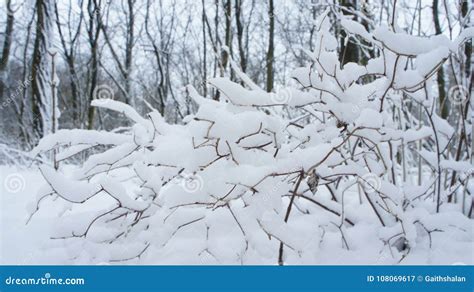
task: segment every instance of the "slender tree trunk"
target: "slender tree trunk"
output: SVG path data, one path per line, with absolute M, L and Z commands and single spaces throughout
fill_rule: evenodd
M 0 101 L 3 101 L 4 90 L 6 86 L 7 82 L 6 69 L 8 64 L 10 53 L 11 44 L 13 32 L 14 18 L 13 11 L 11 5 L 11 0 L 7 0 L 6 6 L 7 12 L 7 18 L 5 30 L 4 35 L 4 39 L 2 51 L 2 55 L 0 57 Z
M 243 0 L 236 0 L 235 5 L 235 15 L 237 31 L 237 37 L 239 52 L 240 62 L 240 66 L 243 72 L 245 73 L 247 68 L 247 62 L 245 53 L 244 42 L 243 37 L 244 39 L 244 27 L 242 21 L 242 4 Z
M 444 69 L 441 65 L 437 73 L 437 78 L 439 98 L 440 112 L 442 118 L 447 118 L 448 114 L 448 108 L 446 102 L 446 91 L 445 86 Z M 439 0 L 433 0 L 433 5 L 432 10 L 435 29 L 436 36 L 437 35 L 442 33 L 441 27 L 439 19 L 439 12 L 438 8 L 439 4 Z
M 274 25 L 275 27 L 274 20 L 275 17 L 274 12 L 274 5 L 273 0 L 269 0 L 268 5 L 269 5 L 268 9 L 269 23 L 269 41 L 267 53 L 266 58 L 267 76 L 266 87 L 267 92 L 271 92 L 273 90 L 274 78 L 274 72 L 273 68 L 274 58 Z
M 203 96 L 207 95 L 207 49 L 206 34 L 206 23 L 205 2 L 206 1 L 202 0 L 202 31 L 203 37 L 202 41 L 203 47 L 203 69 L 202 67 L 203 75 L 203 80 L 202 84 L 203 90 Z
M 51 121 L 52 125 L 51 129 L 51 133 L 55 134 L 58 127 L 58 111 L 59 111 L 57 95 L 56 71 L 56 67 L 55 60 L 56 52 L 50 53 L 51 59 L 51 65 L 50 88 L 52 112 L 52 117 Z M 59 164 L 57 160 L 58 149 L 55 148 L 53 151 L 52 161 L 53 165 L 56 170 L 59 168 Z
M 135 0 L 128 0 L 128 13 L 127 36 L 126 46 L 125 61 L 125 70 L 124 74 L 126 97 L 127 104 L 134 105 L 133 97 L 131 91 L 131 81 L 133 57 L 133 48 L 135 40 L 134 32 L 135 24 L 135 19 L 134 8 Z
M 58 7 L 56 2 L 55 5 L 56 23 L 59 35 L 59 36 L 63 49 L 63 54 L 68 68 L 69 74 L 69 82 L 71 89 L 72 108 L 72 113 L 73 125 L 79 120 L 80 113 L 79 92 L 79 85 L 77 84 L 76 61 L 76 57 L 74 51 L 74 47 L 80 33 L 83 16 L 81 12 L 80 18 L 75 37 L 70 41 L 70 45 L 69 49 L 65 38 L 62 29 L 60 21 Z
M 225 45 L 228 49 L 228 51 L 223 49 L 222 54 L 221 62 L 222 64 L 222 69 L 224 72 L 221 72 L 221 76 L 223 76 L 225 71 L 227 68 L 229 58 L 229 54 L 231 49 L 231 35 L 232 29 L 231 25 L 232 11 L 231 0 L 227 0 L 225 3 L 224 7 L 225 15 L 225 39 L 224 41 Z
M 472 84 L 473 80 L 472 81 L 473 74 L 471 68 L 472 50 L 472 42 L 473 44 L 472 38 L 465 41 L 464 53 L 466 58 L 465 63 L 465 72 L 468 82 Z M 467 17 L 469 11 L 468 2 L 469 1 L 461 1 L 462 3 L 461 10 L 461 14 L 463 18 Z M 465 28 L 469 28 L 467 27 L 473 23 L 469 24 L 466 20 L 465 24 Z M 470 9 L 474 8 L 472 4 Z M 468 87 L 472 85 L 468 84 Z M 472 9 L 471 12 L 472 14 Z
M 30 127 L 24 125 L 28 123 L 28 119 L 25 123 L 25 112 L 27 111 L 27 107 L 28 87 L 24 87 L 22 91 L 22 101 L 20 104 L 18 114 L 18 122 L 20 126 L 21 130 L 20 138 L 29 146 L 25 148 L 30 148 L 34 146 L 32 142 L 33 142 L 32 132 L 29 131 Z M 35 17 L 34 12 L 26 28 L 26 34 L 25 45 L 23 49 L 22 58 L 22 79 L 24 85 L 27 82 L 31 82 L 31 77 L 28 66 L 28 50 L 31 38 L 31 33 L 34 22 Z
M 98 49 L 98 42 L 100 34 L 101 26 L 101 22 L 97 19 L 99 15 L 98 11 L 100 7 L 95 0 L 89 0 L 88 5 L 89 22 L 88 33 L 88 39 L 90 47 L 91 58 L 90 61 L 89 82 L 90 84 L 88 96 L 88 101 L 87 128 L 92 129 L 94 125 L 95 108 L 90 105 L 94 97 L 94 92 L 96 88 L 98 81 L 98 68 L 99 62 Z
M 216 50 L 215 54 L 216 56 L 214 62 L 214 77 L 216 77 L 218 73 L 217 74 L 219 67 L 220 69 L 220 61 L 218 58 L 218 47 L 220 46 L 221 40 L 220 42 L 219 31 L 219 0 L 215 0 L 215 7 L 214 28 L 215 42 Z M 215 91 L 214 99 L 219 101 L 220 97 L 220 91 L 216 90 Z

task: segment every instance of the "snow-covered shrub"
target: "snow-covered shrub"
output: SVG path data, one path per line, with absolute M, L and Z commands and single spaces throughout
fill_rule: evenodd
M 35 156 L 58 148 L 57 159 L 62 161 L 92 147 L 106 150 L 92 155 L 79 167 L 67 175 L 46 165 L 40 168 L 47 183 L 39 196 L 36 212 L 44 199 L 54 196 L 69 203 L 54 238 L 64 241 L 76 261 L 101 262 L 127 261 L 149 263 L 228 263 L 232 264 L 265 263 L 319 263 L 321 251 L 330 248 L 354 251 L 375 261 L 396 263 L 405 259 L 416 249 L 429 248 L 436 244 L 435 235 L 440 233 L 456 237 L 461 241 L 472 241 L 472 222 L 462 213 L 472 205 L 465 195 L 462 204 L 447 204 L 447 196 L 469 191 L 468 180 L 472 166 L 469 162 L 452 162 L 445 149 L 455 130 L 435 112 L 436 97 L 430 89 L 430 79 L 450 54 L 455 53 L 464 39 L 474 34 L 473 29 L 465 30 L 454 43 L 443 36 L 425 38 L 412 36 L 383 27 L 370 34 L 359 24 L 349 19 L 340 20 L 347 32 L 373 46 L 376 55 L 365 66 L 349 62 L 341 68 L 336 51 L 337 41 L 329 31 L 331 24 L 327 12 L 317 20 L 317 45 L 313 52 L 306 51 L 311 63 L 294 71 L 292 86 L 280 88 L 277 93 L 268 93 L 258 87 L 244 74 L 236 70 L 246 87 L 225 78 L 210 79 L 209 84 L 221 92 L 221 101 L 215 101 L 199 95 L 193 87 L 187 86 L 186 92 L 200 108 L 196 113 L 186 117 L 183 124 L 168 124 L 156 110 L 143 117 L 129 106 L 113 100 L 95 101 L 92 105 L 122 113 L 134 126 L 108 132 L 88 130 L 59 130 L 56 134 L 45 137 L 33 151 Z M 447 185 L 445 176 L 453 170 L 462 174 L 454 187 Z M 426 171 L 414 168 L 414 161 L 423 158 Z M 407 108 L 406 103 L 415 104 L 417 108 Z

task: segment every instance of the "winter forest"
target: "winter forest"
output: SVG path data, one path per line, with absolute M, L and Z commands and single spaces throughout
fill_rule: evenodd
M 472 97 L 474 61 L 472 55 L 474 4 L 467 0 L 110 0 L 1 0 L 0 12 L 0 264 L 65 264 L 318 265 L 368 264 L 373 265 L 473 265 L 474 189 L 474 109 Z

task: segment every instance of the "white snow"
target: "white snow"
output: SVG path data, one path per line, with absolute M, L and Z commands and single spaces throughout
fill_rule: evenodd
M 135 256 L 144 246 L 140 244 L 113 247 L 113 250 L 105 251 L 97 244 L 84 242 L 80 238 L 64 240 L 60 239 L 51 240 L 49 236 L 68 233 L 59 233 L 59 227 L 73 220 L 77 234 L 82 233 L 87 226 L 86 217 L 93 218 L 96 213 L 104 212 L 94 206 L 107 204 L 106 198 L 100 198 L 83 210 L 80 216 L 70 217 L 75 207 L 62 202 L 63 208 L 58 208 L 58 201 L 51 198 L 45 200 L 31 221 L 26 224 L 29 213 L 27 206 L 33 202 L 38 186 L 42 184 L 43 179 L 39 171 L 30 170 L 26 171 L 2 166 L 0 170 L 1 182 L 11 173 L 20 174 L 25 180 L 24 190 L 13 194 L 1 184 L 0 225 L 0 264 L 76 264 L 103 263 L 113 256 L 117 259 Z M 334 215 L 326 212 L 302 199 L 298 200 L 298 206 L 317 212 L 312 218 L 321 223 L 321 229 L 312 230 L 302 222 L 306 222 L 305 216 L 297 215 L 291 219 L 289 228 L 300 228 L 293 239 L 283 234 L 288 243 L 307 250 L 301 256 L 292 255 L 287 258 L 289 264 L 320 264 L 324 265 L 365 264 L 396 264 L 397 260 L 391 256 L 389 249 L 378 239 L 382 234 L 382 230 L 374 222 L 368 206 L 361 210 L 357 202 L 357 196 L 353 200 L 346 197 L 347 218 L 358 217 L 356 226 L 343 229 L 351 250 L 345 249 L 341 244 L 338 229 L 330 223 Z M 216 242 L 227 243 L 206 245 L 206 223 L 200 220 L 187 229 L 182 228 L 165 247 L 151 246 L 148 252 L 138 260 L 116 262 L 120 264 L 241 264 L 236 254 L 245 252 L 245 242 L 238 239 L 242 233 L 229 212 L 221 208 L 215 220 L 208 223 L 213 226 L 209 234 Z M 402 264 L 427 264 L 448 265 L 457 263 L 474 264 L 472 253 L 466 252 L 472 248 L 473 223 L 458 213 L 447 210 L 437 215 L 427 213 L 421 209 L 411 211 L 417 215 L 411 220 L 421 220 L 427 229 L 447 228 L 445 232 L 432 232 L 432 247 L 429 248 L 428 235 L 419 224 L 414 224 L 420 235 L 416 245 Z M 275 253 L 278 249 L 278 241 L 275 239 L 268 241 L 265 233 L 247 234 L 250 245 L 243 263 L 262 264 L 275 264 Z M 194 215 L 186 216 L 176 214 L 167 220 L 168 232 L 173 232 L 173 228 L 200 218 L 203 212 L 197 211 Z M 251 217 L 242 213 L 246 208 L 233 205 L 234 212 L 245 230 L 253 230 L 248 221 Z M 95 239 L 104 239 L 113 234 L 110 230 L 97 228 L 89 236 Z M 207 247 L 212 254 L 227 259 L 218 261 L 205 252 L 195 256 Z M 265 226 L 278 235 L 280 226 Z M 461 228 L 450 228 L 450 224 L 456 224 Z M 220 228 L 210 223 L 221 222 Z M 304 238 L 297 236 L 302 232 L 306 234 Z M 393 231 L 386 233 L 386 237 L 393 235 Z M 253 226 L 258 226 L 258 222 L 254 221 Z M 314 197 L 323 202 L 329 201 Z M 392 252 L 397 253 L 396 249 L 392 247 Z M 318 244 L 323 237 L 324 241 Z

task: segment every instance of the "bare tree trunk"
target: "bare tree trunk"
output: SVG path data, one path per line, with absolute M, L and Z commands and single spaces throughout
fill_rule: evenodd
M 229 51 L 225 50 L 222 51 L 222 55 L 221 59 L 222 67 L 223 72 L 221 72 L 221 76 L 224 76 L 224 73 L 227 68 L 231 46 L 231 23 L 232 13 L 231 0 L 227 0 L 225 3 L 224 7 L 225 15 L 225 41 L 224 39 L 225 45 Z
M 441 65 L 437 73 L 437 78 L 439 98 L 440 112 L 442 118 L 446 118 L 448 115 L 448 108 L 446 104 L 446 91 L 445 86 L 444 69 Z M 436 35 L 441 34 L 442 32 L 440 23 L 439 18 L 439 12 L 438 8 L 439 2 L 438 0 L 433 0 L 433 5 L 432 10 L 434 23 L 435 27 L 435 31 Z
M 134 31 L 135 25 L 135 19 L 134 8 L 135 0 L 127 0 L 128 8 L 128 12 L 127 35 L 126 43 L 125 64 L 125 70 L 124 75 L 126 96 L 126 100 L 128 104 L 134 105 L 134 101 L 131 92 L 131 79 L 133 59 L 133 48 L 135 41 Z
M 69 82 L 71 89 L 72 109 L 72 113 L 73 125 L 79 120 L 80 113 L 79 92 L 79 88 L 75 62 L 76 62 L 75 49 L 76 42 L 79 38 L 82 25 L 83 16 L 81 4 L 81 12 L 78 26 L 74 34 L 70 31 L 69 32 L 73 37 L 70 41 L 69 49 L 63 33 L 60 21 L 57 3 L 55 2 L 56 25 L 57 25 L 60 40 L 62 45 L 64 58 L 68 67 L 69 75 Z M 70 27 L 70 22 L 67 26 Z
M 108 18 L 103 20 L 104 15 L 102 15 L 99 10 L 97 18 L 106 43 L 112 56 L 112 59 L 115 63 L 120 74 L 120 80 L 112 78 L 113 81 L 124 96 L 125 102 L 133 106 L 134 101 L 131 92 L 131 80 L 133 60 L 133 49 L 135 42 L 134 30 L 135 26 L 135 14 L 134 10 L 135 0 L 127 0 L 127 12 L 123 12 L 127 15 L 127 20 L 125 32 L 125 60 L 122 62 L 118 52 L 116 50 L 117 44 L 112 42 L 113 41 L 110 37 L 107 24 Z M 123 87 L 121 82 L 125 85 Z M 113 76 L 109 74 L 109 76 Z
M 219 0 L 215 0 L 215 12 L 214 25 L 214 29 L 212 29 L 204 7 L 205 1 L 202 1 L 203 9 L 203 20 L 207 29 L 207 34 L 211 43 L 214 52 L 213 73 L 213 77 L 216 77 L 220 61 L 218 57 L 218 43 L 220 43 L 218 32 L 219 20 L 218 16 L 219 8 Z M 214 91 L 214 89 L 212 93 L 214 101 L 219 99 L 219 91 Z M 203 41 L 206 42 L 205 38 Z M 207 91 L 207 85 L 206 88 Z
M 203 90 L 203 96 L 207 95 L 207 49 L 206 34 L 206 19 L 207 19 L 205 11 L 205 2 L 206 1 L 202 0 L 202 31 L 203 37 L 202 41 L 203 47 L 203 69 L 202 67 L 203 75 L 203 80 L 202 84 Z
M 58 115 L 57 109 L 59 108 L 58 105 L 57 94 L 56 71 L 56 67 L 55 60 L 56 52 L 52 53 L 49 53 L 51 57 L 51 76 L 50 83 L 51 97 L 52 105 L 51 103 L 52 109 L 52 117 L 51 121 L 52 125 L 51 129 L 51 133 L 55 134 L 58 127 L 58 118 L 57 113 Z M 53 151 L 52 158 L 53 165 L 56 170 L 59 168 L 59 164 L 56 157 L 57 157 L 58 149 L 55 148 Z
M 268 5 L 269 5 L 268 9 L 269 23 L 269 41 L 267 53 L 266 58 L 267 76 L 266 87 L 267 92 L 271 92 L 273 88 L 274 78 L 274 72 L 273 68 L 274 58 L 274 17 L 275 17 L 274 12 L 274 5 L 273 0 L 269 0 Z
M 167 51 L 167 47 L 163 48 L 158 46 L 161 45 L 156 43 L 155 38 L 152 34 L 150 27 L 154 27 L 150 23 L 151 18 L 150 14 L 150 10 L 152 3 L 148 0 L 147 3 L 147 8 L 145 18 L 145 31 L 149 41 L 151 44 L 153 53 L 155 57 L 156 63 L 158 69 L 157 74 L 159 78 L 157 91 L 159 99 L 159 111 L 163 116 L 165 113 L 165 103 L 167 99 L 169 84 L 169 67 L 167 66 L 169 59 L 169 53 L 162 54 L 162 52 Z M 167 36 L 164 35 L 164 31 L 162 31 L 163 25 L 161 17 L 159 26 L 160 36 L 159 38 L 164 39 L 170 39 L 170 31 Z M 160 0 L 160 8 L 162 11 L 162 3 Z M 172 23 L 174 22 L 174 11 Z M 168 42 L 164 45 L 167 46 Z
M 18 113 L 18 120 L 21 130 L 20 139 L 21 137 L 23 142 L 24 140 L 28 146 L 33 146 L 32 143 L 33 141 L 32 132 L 28 131 L 30 127 L 25 125 L 29 124 L 29 120 L 25 121 L 25 112 L 27 109 L 27 101 L 28 87 L 24 86 L 22 92 L 22 100 L 19 106 Z M 25 45 L 23 50 L 22 59 L 22 75 L 23 85 L 27 82 L 31 81 L 31 77 L 28 66 L 28 50 L 31 38 L 31 32 L 33 25 L 35 17 L 34 12 L 26 28 L 26 34 Z M 27 147 L 25 148 L 31 148 Z
M 47 82 L 45 74 L 49 68 L 46 68 L 45 59 L 47 57 L 48 43 L 48 35 L 50 27 L 47 23 L 51 16 L 50 13 L 49 1 L 36 1 L 36 13 L 37 17 L 36 26 L 36 32 L 32 62 L 31 77 L 32 75 L 32 105 L 33 127 L 33 131 L 37 138 L 42 137 L 47 127 L 44 120 L 48 117 L 42 116 L 46 113 L 42 109 L 45 105 L 46 101 L 44 100 L 47 90 L 46 86 Z
M 309 45 L 310 51 L 312 51 L 314 50 L 314 46 L 313 41 L 316 28 L 315 24 L 316 16 L 317 18 L 316 11 L 316 0 L 311 0 L 311 14 L 313 23 L 312 24 L 310 30 Z
M 223 8 L 225 16 L 225 28 L 224 45 L 228 47 L 228 50 L 221 50 L 220 60 L 216 60 L 216 64 L 220 71 L 220 76 L 223 77 L 228 63 L 229 55 L 231 48 L 231 17 L 232 11 L 231 0 L 227 0 L 224 4 Z M 218 23 L 219 15 L 218 13 L 219 9 L 219 0 L 216 0 L 215 5 L 216 5 L 215 28 L 215 36 L 216 42 L 220 47 L 221 43 L 218 31 L 219 21 Z M 214 96 L 214 100 L 220 100 L 220 92 L 216 90 L 216 94 Z
M 4 39 L 2 51 L 2 55 L 0 57 L 0 101 L 3 99 L 4 89 L 6 87 L 7 81 L 6 70 L 8 63 L 10 52 L 12 37 L 13 33 L 14 17 L 13 11 L 11 5 L 11 0 L 7 0 L 6 6 L 7 12 L 7 18 L 5 30 L 4 35 Z
M 88 73 L 89 82 L 90 84 L 88 98 L 89 104 L 88 102 L 87 129 L 92 129 L 94 125 L 95 108 L 90 105 L 94 97 L 94 91 L 96 88 L 98 81 L 98 69 L 99 61 L 98 42 L 100 34 L 101 28 L 101 23 L 98 19 L 99 15 L 98 10 L 100 10 L 100 6 L 96 0 L 89 0 L 88 4 L 89 26 L 87 29 L 88 33 L 88 40 L 90 48 L 91 59 L 90 60 L 90 69 Z
M 244 42 L 243 37 L 244 39 L 244 27 L 242 21 L 242 8 L 243 0 L 236 0 L 235 5 L 235 15 L 237 31 L 237 37 L 239 52 L 240 62 L 240 66 L 243 72 L 245 73 L 247 68 L 247 59 L 245 53 Z
M 216 57 L 214 61 L 214 77 L 218 76 L 217 75 L 218 68 L 220 68 L 220 61 L 217 56 L 218 52 L 217 51 L 219 44 L 220 46 L 219 29 L 219 0 L 215 0 L 215 12 L 214 25 L 215 39 L 215 43 Z M 214 100 L 219 100 L 220 98 L 220 91 L 216 90 L 214 90 L 215 93 L 213 97 Z
M 472 87 L 473 79 L 473 74 L 471 68 L 472 50 L 472 38 L 467 40 L 466 41 L 464 51 L 466 59 L 465 62 L 465 71 L 466 77 L 468 81 L 468 87 Z M 469 12 L 468 1 L 461 1 L 462 3 L 461 10 L 461 14 L 463 18 L 466 18 Z M 466 20 L 465 24 L 465 28 L 468 28 L 469 25 L 472 25 L 472 23 L 470 24 Z M 466 106 L 466 112 L 467 110 L 468 106 L 467 108 Z M 472 9 L 472 5 L 471 4 L 471 9 Z M 472 14 L 472 10 L 471 11 Z

